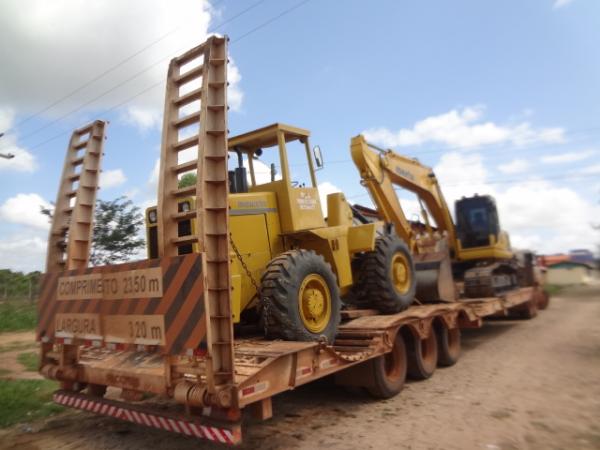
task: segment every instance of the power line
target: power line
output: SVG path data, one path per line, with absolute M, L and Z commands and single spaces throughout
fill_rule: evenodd
M 29 133 L 21 137 L 21 139 L 26 139 L 37 134 L 45 129 L 71 115 L 102 98 L 138 77 L 164 62 L 172 57 L 172 55 L 168 55 L 156 61 L 150 65 L 135 73 L 131 76 L 98 95 L 92 99 L 85 102 L 76 108 L 64 114 Z M 267 0 L 259 0 L 230 18 L 222 22 L 211 31 L 208 33 L 213 33 L 222 27 L 266 1 Z M 180 49 L 178 53 L 187 49 L 187 47 L 184 49 Z
M 238 42 L 268 25 L 273 22 L 312 0 L 304 0 L 286 9 L 277 15 L 264 22 L 235 39 L 230 43 Z M 111 107 L 103 111 L 102 114 L 110 112 L 126 104 L 165 82 L 167 78 L 162 79 L 118 104 Z M 69 133 L 71 131 L 67 130 L 27 148 L 35 149 L 40 147 Z M 220 24 L 213 32 L 217 29 L 255 7 L 266 0 L 260 0 L 226 21 Z M 72 113 L 83 108 L 107 93 L 105 93 L 84 105 L 52 122 L 54 123 L 63 119 Z M 141 73 L 139 73 L 124 82 L 120 84 L 121 86 Z M 171 57 L 167 57 L 149 67 L 151 68 L 164 60 Z M 187 49 L 183 49 L 179 52 L 186 50 Z
M 230 42 L 233 43 L 238 42 L 246 37 L 251 34 L 265 27 L 291 12 L 299 8 L 312 0 L 304 0 L 283 11 L 279 14 L 266 21 L 233 40 Z
M 61 103 L 65 100 L 80 92 L 84 89 L 120 67 L 155 45 L 181 29 L 185 25 L 179 25 L 151 42 L 135 52 L 129 55 L 114 65 L 110 67 L 96 76 L 62 97 L 58 99 L 31 115 L 18 122 L 12 127 L 4 132 L 7 133 L 49 110 L 55 106 Z M 221 4 L 225 0 L 221 0 L 212 5 L 213 8 Z
M 599 174 L 575 174 L 567 175 L 561 174 L 563 175 L 545 176 L 539 179 L 525 179 L 521 177 L 510 179 L 500 179 L 487 181 L 483 181 L 480 183 L 474 183 L 470 181 L 446 183 L 442 186 L 442 191 L 444 187 L 473 186 L 507 184 L 521 184 L 542 183 L 548 180 L 570 180 L 581 181 L 593 178 L 597 178 Z M 363 193 L 348 196 L 345 198 L 352 199 L 361 198 L 370 196 L 370 193 Z M 397 192 L 402 192 L 402 189 L 396 189 Z

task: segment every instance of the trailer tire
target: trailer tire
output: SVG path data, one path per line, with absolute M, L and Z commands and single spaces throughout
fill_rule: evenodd
M 396 235 L 386 234 L 381 237 L 377 238 L 374 251 L 368 252 L 361 256 L 354 264 L 357 274 L 357 280 L 346 302 L 361 307 L 374 308 L 385 314 L 393 314 L 407 309 L 413 302 L 416 290 L 416 280 L 414 263 L 407 245 Z
M 537 316 L 538 308 L 537 304 L 538 304 L 537 298 L 535 297 L 524 304 L 522 311 L 521 309 L 520 313 L 520 317 L 523 319 L 527 320 L 532 319 Z
M 454 365 L 459 359 L 461 352 L 461 333 L 459 328 L 457 327 L 450 329 L 443 324 L 441 324 L 436 330 L 438 353 L 438 366 L 447 367 Z
M 407 372 L 409 377 L 416 380 L 422 380 L 430 378 L 437 366 L 438 358 L 438 349 L 435 329 L 432 325 L 428 338 L 421 339 L 417 336 L 412 336 L 407 347 Z
M 267 337 L 295 341 L 314 341 L 325 338 L 329 343 L 333 343 L 340 320 L 341 302 L 336 278 L 330 266 L 323 257 L 310 250 L 301 249 L 284 252 L 271 261 L 261 279 L 261 293 L 263 297 L 262 319 Z
M 403 389 L 407 373 L 407 357 L 406 346 L 402 335 L 397 333 L 392 350 L 393 351 L 372 359 L 365 363 L 370 365 L 369 371 L 371 375 L 370 383 L 366 387 L 367 391 L 375 398 L 385 399 L 390 398 L 396 395 Z
M 538 303 L 537 306 L 538 310 L 546 310 L 549 305 L 550 298 L 548 293 L 545 289 L 541 289 L 539 293 Z

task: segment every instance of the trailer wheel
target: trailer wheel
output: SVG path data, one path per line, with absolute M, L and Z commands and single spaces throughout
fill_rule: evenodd
M 324 336 L 330 344 L 334 341 L 340 319 L 341 302 L 336 278 L 331 268 L 321 255 L 317 255 L 314 251 L 301 249 L 284 252 L 270 262 L 261 280 L 261 292 L 264 298 L 264 306 L 261 312 L 267 336 L 271 338 L 280 338 L 293 341 L 315 341 Z
M 436 331 L 438 351 L 438 366 L 446 367 L 454 365 L 459 359 L 461 351 L 461 334 L 460 329 L 456 327 L 449 329 L 443 324 L 438 327 Z
M 395 339 L 392 351 L 373 359 L 369 360 L 366 364 L 370 365 L 369 371 L 371 375 L 370 383 L 366 387 L 367 391 L 374 397 L 384 399 L 390 398 L 398 394 L 402 389 L 405 382 L 407 371 L 407 360 L 406 347 L 403 338 L 399 332 Z
M 420 339 L 417 337 L 412 337 L 407 349 L 407 372 L 409 377 L 413 379 L 420 380 L 428 379 L 434 372 L 437 366 L 438 358 L 438 349 L 435 329 L 432 325 L 428 338 Z
M 355 264 L 357 275 L 357 280 L 347 301 L 361 307 L 372 307 L 385 314 L 393 314 L 406 309 L 413 302 L 416 289 L 416 282 L 414 262 L 407 246 L 398 236 L 387 234 L 376 240 L 375 250 L 364 254 Z
M 538 302 L 537 297 L 534 296 L 534 298 L 525 303 L 519 313 L 520 318 L 528 320 L 533 318 L 537 316 L 538 308 L 537 306 Z
M 547 291 L 543 289 L 541 289 L 539 293 L 539 296 L 537 306 L 538 310 L 544 310 L 548 307 L 550 299 L 549 295 Z

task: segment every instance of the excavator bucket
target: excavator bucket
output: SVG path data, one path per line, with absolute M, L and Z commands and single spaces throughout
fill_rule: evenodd
M 413 255 L 413 259 L 415 263 L 417 283 L 416 298 L 422 302 L 453 302 L 457 300 L 458 295 L 453 278 L 451 261 L 447 241 L 443 239 L 436 243 L 434 251 L 425 252 Z

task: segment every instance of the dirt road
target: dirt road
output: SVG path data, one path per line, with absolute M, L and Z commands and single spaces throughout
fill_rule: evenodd
M 389 400 L 376 402 L 364 395 L 351 395 L 326 380 L 280 396 L 274 402 L 275 418 L 263 423 L 250 422 L 244 432 L 244 449 L 296 448 L 301 449 L 395 448 L 410 449 L 600 449 L 600 287 L 572 290 L 552 300 L 550 307 L 532 321 L 491 321 L 480 330 L 468 330 L 463 333 L 464 354 L 455 367 L 438 370 L 429 381 L 408 383 L 401 395 Z M 37 449 L 193 449 L 218 447 L 157 431 L 141 428 L 114 420 L 76 412 L 70 412 L 44 423 L 18 426 L 0 433 L 0 448 Z

